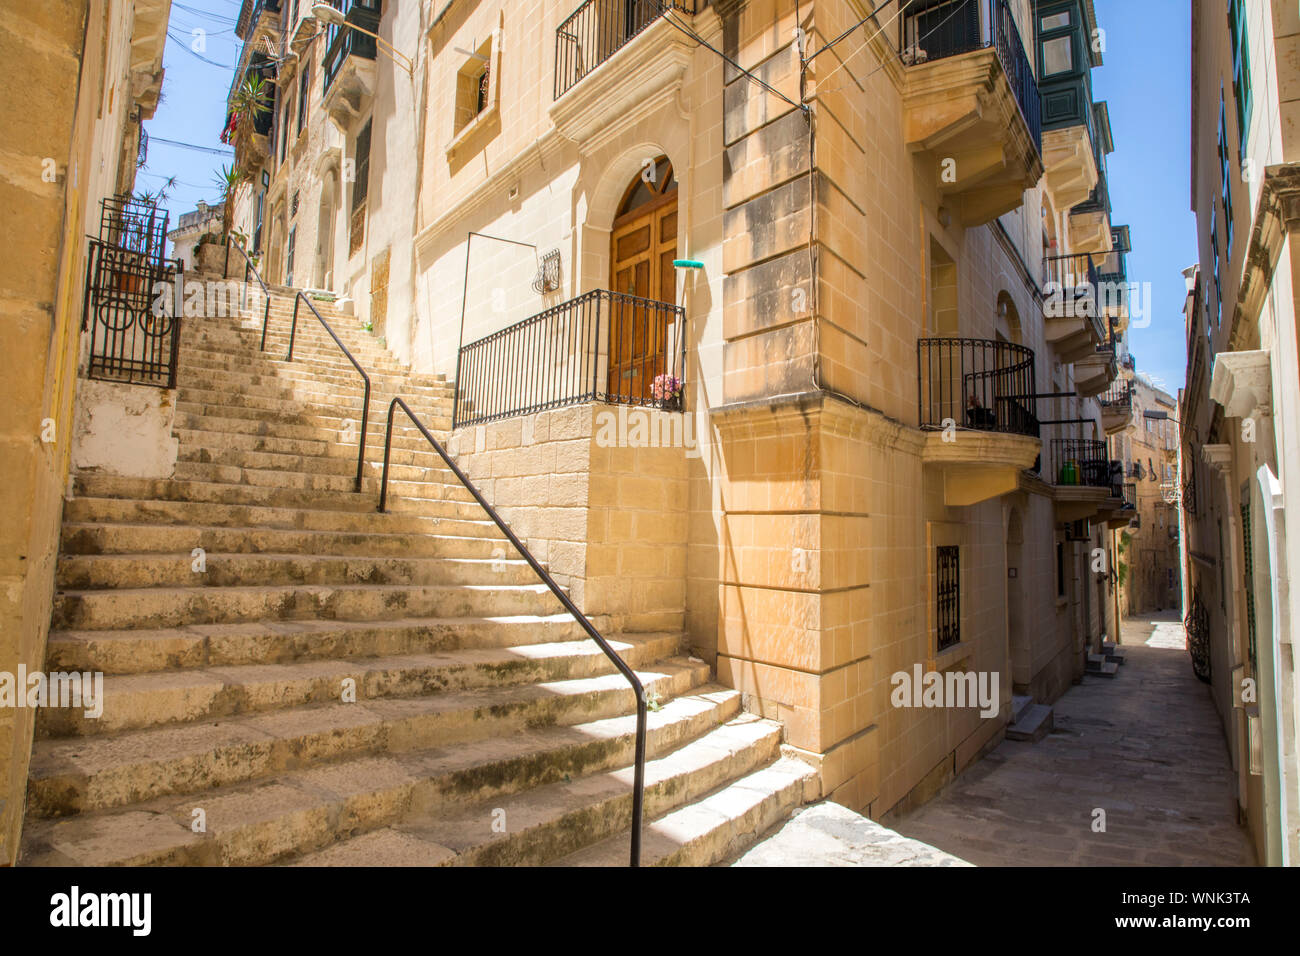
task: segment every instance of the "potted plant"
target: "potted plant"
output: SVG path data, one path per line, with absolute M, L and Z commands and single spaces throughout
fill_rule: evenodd
M 667 374 L 660 374 L 653 380 L 651 389 L 653 398 L 663 410 L 676 411 L 681 410 L 682 393 L 683 389 L 682 382 L 674 376 Z

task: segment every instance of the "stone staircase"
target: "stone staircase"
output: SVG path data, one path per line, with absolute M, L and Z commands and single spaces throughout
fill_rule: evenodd
M 285 362 L 292 299 L 287 290 L 273 290 L 267 352 L 258 351 L 262 314 L 185 322 L 174 427 L 180 450 L 175 475 L 163 481 L 77 473 L 65 511 L 47 670 L 104 672 L 103 716 L 52 707 L 38 712 L 21 863 L 29 865 L 270 864 L 327 865 L 531 864 L 624 865 L 627 861 L 635 716 L 632 691 L 412 427 L 394 432 L 388 514 L 375 511 L 387 401 L 399 393 L 440 440 L 450 431 L 451 385 L 437 377 L 412 374 L 340 312 L 319 307 L 373 379 L 364 488 L 353 492 L 362 391 L 358 375 L 312 316 L 300 313 L 294 363 Z M 818 792 L 814 770 L 781 752 L 781 725 L 741 712 L 738 693 L 711 682 L 708 666 L 682 654 L 679 633 L 611 634 L 611 642 L 660 703 L 649 715 L 645 863 L 708 864 L 731 857 Z

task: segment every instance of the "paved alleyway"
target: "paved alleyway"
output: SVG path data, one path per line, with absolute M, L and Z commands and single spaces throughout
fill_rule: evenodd
M 1177 616 L 1167 614 L 1125 624 L 1123 641 L 1128 658 L 1115 679 L 1088 677 L 1055 703 L 1055 731 L 1037 743 L 1006 741 L 928 804 L 891 826 L 899 832 L 979 865 L 1255 865 L 1255 857 L 1244 829 L 1236 825 L 1232 775 L 1220 723 L 1206 686 L 1194 678 Z M 1106 833 L 1092 832 L 1094 808 L 1106 811 Z

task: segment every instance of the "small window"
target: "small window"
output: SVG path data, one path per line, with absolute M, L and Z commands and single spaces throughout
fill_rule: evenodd
M 299 88 L 299 105 L 297 123 L 297 132 L 300 136 L 306 124 L 309 103 L 311 76 L 311 60 L 304 60 L 302 67 Z
M 1045 41 L 1042 45 L 1043 59 L 1042 75 L 1045 77 L 1073 70 L 1072 39 L 1069 35 Z
M 1066 595 L 1066 591 L 1064 543 L 1057 541 L 1056 547 L 1057 596 L 1063 599 Z
M 371 120 L 367 122 L 357 137 L 355 149 L 354 182 L 350 210 L 349 239 L 349 256 L 353 255 L 361 248 L 364 237 L 371 141 Z
M 959 548 L 955 546 L 945 546 L 936 548 L 936 599 L 937 645 L 940 652 L 960 642 L 960 601 Z
M 1040 29 L 1044 32 L 1064 28 L 1070 26 L 1070 13 L 1068 11 L 1040 18 Z
M 490 37 L 471 54 L 456 76 L 455 133 L 458 133 L 491 108 L 495 101 L 495 90 L 493 70 L 494 53 L 492 41 Z

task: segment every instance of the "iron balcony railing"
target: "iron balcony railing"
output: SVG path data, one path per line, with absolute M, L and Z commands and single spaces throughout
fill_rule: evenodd
M 905 64 L 912 65 L 994 47 L 1036 149 L 1041 156 L 1042 125 L 1040 95 L 1032 64 L 1027 55 L 1018 29 L 1006 0 L 935 0 L 935 2 L 912 2 L 900 21 L 900 52 Z
M 1111 489 L 1117 481 L 1112 475 L 1111 460 L 1107 457 L 1105 441 L 1089 439 L 1053 439 L 1051 443 L 1054 483 L 1059 486 L 1085 486 Z M 1122 465 L 1118 469 L 1122 475 Z
M 1135 510 L 1137 506 L 1137 487 L 1135 483 L 1123 483 L 1122 488 L 1121 496 L 1123 503 L 1123 508 L 1127 510 Z
M 1131 383 L 1126 381 L 1113 383 L 1108 390 L 1096 397 L 1103 410 L 1110 411 L 1123 411 L 1132 407 L 1132 388 Z
M 1034 413 L 1036 392 L 1035 356 L 1033 350 L 1013 343 L 991 340 L 959 338 L 926 338 L 918 341 L 918 422 L 922 429 L 945 429 L 952 426 L 1038 437 L 1039 423 Z
M 1100 275 L 1093 256 L 1087 253 L 1043 257 L 1043 276 L 1046 314 L 1052 317 L 1085 317 L 1091 322 L 1097 342 L 1107 341 L 1107 328 L 1103 320 L 1101 305 L 1105 292 L 1100 282 Z
M 359 31 L 335 24 L 326 24 L 325 45 L 326 52 L 323 62 L 323 92 L 328 91 L 350 55 L 373 61 L 376 57 L 376 42 L 375 38 Z M 346 3 L 346 21 L 372 33 L 378 33 L 382 0 L 329 0 L 337 9 L 344 9 Z
M 606 290 L 596 290 L 563 303 L 462 347 L 458 358 L 453 428 L 570 405 L 597 402 L 680 410 L 683 401 L 685 354 L 685 310 L 680 306 Z
M 693 0 L 588 0 L 558 26 L 556 33 L 556 54 L 553 98 L 558 99 L 637 35 L 670 10 L 693 16 L 696 4 Z
M 600 649 L 628 683 L 634 694 L 636 710 L 636 721 L 631 816 L 630 867 L 640 866 L 643 820 L 645 767 L 647 746 L 648 707 L 644 687 L 630 666 L 625 662 L 514 532 L 402 399 L 396 396 L 389 402 L 378 512 L 385 512 L 386 506 L 391 444 L 395 410 L 400 407 L 408 419 L 428 442 L 447 467 L 470 493 L 491 519 L 552 593 Z

